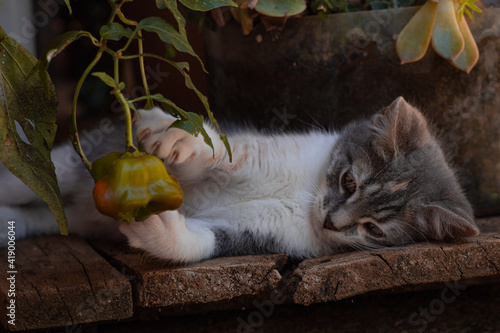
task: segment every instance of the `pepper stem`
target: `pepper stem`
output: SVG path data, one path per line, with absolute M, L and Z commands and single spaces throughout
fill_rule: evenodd
M 132 118 L 130 108 L 125 98 L 121 92 L 121 91 L 117 89 L 113 91 L 113 93 L 116 97 L 120 103 L 123 109 L 125 115 L 126 137 L 126 142 L 127 146 L 126 151 L 129 152 L 134 152 L 138 151 L 137 146 L 136 148 L 133 141 L 132 124 Z
M 146 96 L 150 96 L 150 92 L 148 84 L 146 77 L 145 70 L 144 61 L 144 57 L 139 57 L 139 62 L 140 70 L 143 86 L 144 87 Z M 138 41 L 138 50 L 139 54 L 143 54 L 144 53 L 143 46 L 142 33 L 140 30 L 138 33 L 139 38 Z M 145 107 L 145 109 L 151 109 L 153 106 L 151 99 L 147 99 Z

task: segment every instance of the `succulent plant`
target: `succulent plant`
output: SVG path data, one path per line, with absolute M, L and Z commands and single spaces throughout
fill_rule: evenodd
M 436 52 L 444 58 L 450 61 L 454 66 L 463 71 L 469 73 L 476 63 L 479 57 L 479 51 L 463 14 L 471 17 L 469 9 L 480 12 L 481 10 L 474 4 L 474 0 L 464 0 L 459 2 L 452 0 L 440 0 L 438 1 L 428 0 L 416 14 L 412 18 L 399 34 L 396 44 L 396 49 L 402 64 L 420 60 L 425 55 L 430 43 Z

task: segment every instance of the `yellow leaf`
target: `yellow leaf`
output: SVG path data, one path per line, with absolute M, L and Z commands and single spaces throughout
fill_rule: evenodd
M 454 66 L 468 73 L 474 67 L 478 60 L 479 56 L 479 51 L 476 43 L 473 37 L 464 16 L 459 23 L 460 30 L 464 39 L 464 48 L 462 52 L 457 59 L 455 59 L 452 63 Z
M 241 9 L 243 8 L 235 8 L 231 7 L 230 10 L 232 15 L 235 19 L 241 25 L 243 34 L 248 35 L 253 29 L 253 20 L 250 16 L 250 10 L 247 8 Z
M 455 4 L 453 0 L 439 0 L 437 7 L 436 17 L 432 35 L 432 45 L 435 51 L 443 57 L 452 61 L 456 59 L 464 49 L 464 39 L 460 30 L 457 20 Z
M 414 62 L 420 60 L 425 54 L 428 48 L 431 38 L 437 7 L 437 3 L 431 0 L 428 0 L 416 14 L 412 18 L 403 29 L 399 35 L 396 44 L 396 49 L 402 64 L 410 62 Z

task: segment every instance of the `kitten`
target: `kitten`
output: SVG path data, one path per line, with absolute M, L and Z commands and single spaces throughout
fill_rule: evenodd
M 89 237 L 118 235 L 116 227 L 126 236 L 131 246 L 145 250 L 152 256 L 174 262 L 188 263 L 219 256 L 265 253 L 287 253 L 293 258 L 300 259 L 325 255 L 349 249 L 370 249 L 409 243 L 421 240 L 469 237 L 479 234 L 473 218 L 473 213 L 422 114 L 400 97 L 369 120 L 353 123 L 338 132 L 314 131 L 304 134 L 263 135 L 256 132 L 233 133 L 229 138 L 234 161 L 230 163 L 221 140 L 214 140 L 215 154 L 203 141 L 201 136 L 195 137 L 179 129 L 166 130 L 175 119 L 157 108 L 141 112 L 135 123 L 137 136 L 146 151 L 164 159 L 169 172 L 177 177 L 183 189 L 185 200 L 180 209 L 151 216 L 145 222 L 120 223 L 112 221 L 95 210 L 92 198 L 92 179 L 80 165 L 59 180 L 66 203 L 70 232 Z M 47 208 L 25 205 L 38 199 L 11 176 L 4 174 L 0 197 L 0 219 L 15 219 L 18 238 L 57 232 L 57 225 Z M 69 148 L 59 147 L 52 152 L 59 178 L 63 172 L 64 159 L 74 155 Z M 204 125 L 211 138 L 219 137 L 214 130 Z M 111 152 L 115 143 L 109 143 L 104 149 Z

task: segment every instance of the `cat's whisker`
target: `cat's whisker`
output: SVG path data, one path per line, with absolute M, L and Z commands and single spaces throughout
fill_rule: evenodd
M 347 143 L 356 147 L 360 149 L 365 155 L 369 165 L 369 168 L 372 169 L 372 165 L 370 157 L 366 150 L 358 144 L 351 142 L 347 142 Z
M 401 233 L 401 239 L 399 244 L 402 244 L 409 243 L 404 240 L 403 235 L 406 235 L 410 241 L 414 244 L 416 243 L 408 232 L 405 231 L 399 224 L 395 224 L 394 227 L 396 227 Z M 404 221 L 403 223 L 400 224 L 404 224 Z
M 423 239 L 428 243 L 429 243 L 429 240 L 427 238 L 424 233 L 414 226 L 408 223 L 403 221 L 399 221 L 399 223 L 407 226 L 411 228 L 415 231 L 422 236 Z
M 377 179 L 377 178 L 381 173 L 385 171 L 385 169 L 389 167 L 389 164 L 386 164 L 376 175 L 375 173 L 375 177 L 374 175 L 371 180 L 373 181 Z
M 322 193 L 322 192 L 319 188 L 315 181 L 312 180 L 310 176 L 306 175 L 304 179 L 305 181 L 316 193 L 317 194 L 321 195 Z
M 301 119 L 298 119 L 298 121 L 309 126 L 314 129 L 318 131 L 323 133 L 327 133 L 328 132 L 324 126 L 323 126 L 315 119 L 309 114 L 309 115 L 311 118 L 317 125 L 312 124 L 312 123 L 307 122 Z
M 364 251 L 365 249 L 360 245 L 356 243 L 350 243 L 349 246 L 355 250 L 358 251 Z

